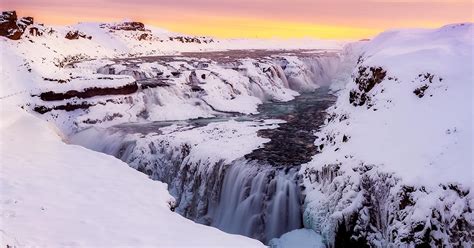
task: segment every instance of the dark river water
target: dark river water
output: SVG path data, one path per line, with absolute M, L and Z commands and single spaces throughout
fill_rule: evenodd
M 287 123 L 280 124 L 278 128 L 274 129 L 259 130 L 259 136 L 268 138 L 272 141 L 264 144 L 263 148 L 255 150 L 250 154 L 246 155 L 246 159 L 264 161 L 273 166 L 288 166 L 299 165 L 310 161 L 311 157 L 316 154 L 316 148 L 314 144 L 315 138 L 313 134 L 324 122 L 325 116 L 325 110 L 335 102 L 336 98 L 334 95 L 330 94 L 328 88 L 321 88 L 313 92 L 304 93 L 289 102 L 274 102 L 262 104 L 259 108 L 259 113 L 258 118 L 265 119 L 283 119 Z
M 128 123 L 112 127 L 121 131 L 131 133 L 159 133 L 159 129 L 173 124 L 198 127 L 204 126 L 213 122 L 224 122 L 229 120 L 242 121 L 255 121 L 269 119 L 281 119 L 287 121 L 276 129 L 268 129 L 259 131 L 258 135 L 272 140 L 262 147 L 245 156 L 249 160 L 254 160 L 277 167 L 281 166 L 286 167 L 299 165 L 309 161 L 317 151 L 313 143 L 315 139 L 313 132 L 324 123 L 325 110 L 334 103 L 336 97 L 331 94 L 326 86 L 311 92 L 305 92 L 291 101 L 283 102 L 268 102 L 261 104 L 258 108 L 258 114 L 250 115 L 242 115 L 232 112 L 219 112 L 217 117 L 203 118 L 181 121 L 163 121 L 147 123 Z M 282 50 L 278 51 L 266 50 L 252 50 L 249 54 L 248 50 L 230 50 L 213 52 L 185 53 L 178 55 L 115 59 L 114 62 L 133 68 L 140 63 L 162 61 L 160 62 L 193 61 L 214 61 L 220 63 L 233 63 L 242 58 L 250 58 L 254 59 L 267 58 L 274 56 L 296 56 L 300 58 L 311 58 L 336 56 L 335 51 L 325 50 Z M 136 79 L 142 86 L 155 83 L 156 79 L 140 79 Z M 166 82 L 166 78 L 160 78 L 159 82 Z
M 196 127 L 200 127 L 215 122 L 223 122 L 231 120 L 240 121 L 257 121 L 269 119 L 281 119 L 287 122 L 279 125 L 277 129 L 270 129 L 260 130 L 258 135 L 272 140 L 262 147 L 245 156 L 248 160 L 256 160 L 268 163 L 273 166 L 288 166 L 299 165 L 309 161 L 316 152 L 316 148 L 314 145 L 315 136 L 312 134 L 324 123 L 325 115 L 325 110 L 335 102 L 336 97 L 330 93 L 328 88 L 324 87 L 311 92 L 305 92 L 290 101 L 284 102 L 268 102 L 261 104 L 258 108 L 258 114 L 248 115 L 241 115 L 223 114 L 219 116 L 210 118 L 201 118 L 182 121 L 162 121 L 146 123 L 133 123 L 121 124 L 113 127 L 128 133 L 156 133 L 161 128 L 175 124 L 182 125 L 191 125 Z

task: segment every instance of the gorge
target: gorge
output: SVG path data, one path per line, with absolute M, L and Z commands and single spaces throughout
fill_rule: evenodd
M 215 111 L 222 106 L 212 106 L 212 110 L 217 112 L 217 116 L 179 121 L 166 121 L 144 122 L 120 124 L 103 129 L 92 127 L 71 136 L 70 142 L 115 156 L 138 170 L 147 174 L 153 179 L 168 183 L 171 194 L 176 198 L 175 211 L 199 223 L 215 226 L 224 231 L 258 239 L 265 243 L 287 232 L 303 227 L 302 216 L 304 197 L 301 177 L 298 173 L 300 164 L 310 161 L 318 148 L 313 146 L 315 138 L 312 133 L 325 121 L 325 109 L 335 102 L 335 97 L 329 93 L 327 86 L 317 89 L 331 80 L 335 69 L 330 67 L 325 68 L 328 59 L 338 60 L 337 54 L 313 57 L 306 55 L 302 58 L 308 64 L 289 73 L 285 63 L 281 67 L 281 60 L 275 60 L 269 69 L 262 68 L 271 80 L 284 82 L 283 87 L 296 88 L 303 91 L 301 95 L 290 101 L 281 102 L 262 97 L 264 103 L 258 106 L 257 114 L 241 114 L 237 112 Z M 170 145 L 161 129 L 172 128 L 174 132 L 181 132 L 185 135 L 191 129 L 209 129 L 208 124 L 212 124 L 214 129 L 227 126 L 229 122 L 241 122 L 241 126 L 252 125 L 258 126 L 258 136 L 270 140 L 251 153 L 238 157 L 231 161 L 224 156 L 215 155 L 214 162 L 204 159 L 194 159 L 189 155 L 195 147 L 203 144 L 188 142 Z M 164 81 L 172 81 L 157 72 L 158 78 L 147 78 L 147 74 L 139 69 L 138 61 L 179 61 L 179 58 L 136 58 L 122 71 L 110 70 L 117 67 L 109 65 L 98 69 L 98 73 L 132 74 L 137 80 L 138 85 L 158 85 L 163 88 Z M 222 52 L 217 55 L 212 53 L 200 53 L 200 57 L 213 57 L 218 63 L 228 67 L 238 65 L 240 58 L 228 59 L 237 52 Z M 197 74 L 203 73 L 206 69 L 189 72 L 191 87 L 205 84 L 196 80 Z M 278 52 L 260 51 L 260 60 L 278 55 Z M 291 77 L 295 74 L 302 74 L 305 81 L 297 81 Z M 225 83 L 232 87 L 236 83 L 229 80 Z M 186 74 L 186 70 L 182 69 L 175 74 Z M 238 136 L 241 131 L 237 128 L 232 130 Z M 208 69 L 210 75 L 218 75 L 218 73 Z M 251 92 L 259 96 L 266 95 L 266 92 L 260 93 Z M 208 149 L 220 150 L 219 145 Z M 201 82 L 208 77 L 200 75 Z M 154 89 L 147 86 L 144 90 L 150 91 Z M 328 66 L 338 66 L 335 62 Z M 242 56 L 249 55 L 238 52 Z
M 474 240 L 472 177 L 472 54 L 472 23 L 453 24 L 434 29 L 387 30 L 371 40 L 348 42 L 321 40 L 229 40 L 189 36 L 151 28 L 139 22 L 89 23 L 57 27 L 37 24 L 30 18 L 17 18 L 16 13 L 6 12 L 0 20 L 7 29 L 0 33 L 2 82 L 0 86 L 2 150 L 0 241 L 19 246 L 200 246 L 283 247 L 284 240 L 293 239 L 299 245 L 303 237 L 309 237 L 309 246 L 332 247 L 471 247 Z

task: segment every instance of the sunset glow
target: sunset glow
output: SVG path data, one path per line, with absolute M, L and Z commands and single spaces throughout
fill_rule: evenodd
M 126 18 L 141 21 L 148 24 L 178 32 L 196 35 L 204 35 L 229 38 L 249 37 L 254 38 L 266 38 L 275 37 L 288 38 L 311 37 L 345 39 L 356 39 L 370 37 L 386 29 L 408 27 L 437 27 L 450 23 L 473 21 L 473 2 L 463 0 L 457 1 L 441 0 L 435 1 L 413 0 L 363 0 L 359 1 L 339 0 L 334 1 L 308 0 L 283 1 L 259 0 L 254 1 L 246 0 L 219 1 L 215 0 L 185 0 L 181 1 L 161 0 L 156 1 L 146 0 L 138 0 L 131 2 L 123 0 L 108 0 L 98 3 L 92 0 L 81 0 L 70 2 L 55 0 L 7 0 L 0 3 L 2 10 L 16 10 L 22 16 L 29 15 L 35 17 L 37 21 L 49 24 L 73 24 L 80 21 L 119 21 Z

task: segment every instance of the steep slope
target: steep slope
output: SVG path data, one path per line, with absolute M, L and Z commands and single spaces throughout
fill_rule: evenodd
M 30 115 L 15 107 L 1 104 L 0 138 L 1 168 L 0 179 L 1 211 L 0 232 L 0 245 L 5 246 L 78 247 L 103 247 L 126 246 L 143 247 L 147 246 L 160 247 L 224 247 L 259 247 L 263 246 L 260 242 L 245 237 L 226 234 L 214 228 L 196 224 L 171 211 L 174 205 L 174 199 L 169 195 L 165 184 L 147 179 L 145 175 L 134 170 L 124 163 L 110 156 L 94 152 L 78 146 L 65 144 L 51 127 L 45 122 Z
M 474 239 L 474 216 L 472 212 L 473 196 L 471 189 L 473 182 L 473 130 L 472 126 L 473 98 L 473 29 L 472 24 L 455 24 L 432 30 L 398 30 L 382 33 L 364 47 L 350 81 L 340 93 L 335 106 L 330 109 L 326 126 L 316 134 L 320 153 L 314 157 L 313 161 L 303 166 L 301 172 L 305 177 L 306 194 L 305 225 L 321 232 L 330 246 L 351 245 L 394 246 L 421 246 L 470 247 Z

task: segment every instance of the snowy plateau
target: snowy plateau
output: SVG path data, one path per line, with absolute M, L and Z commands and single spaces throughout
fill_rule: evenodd
M 115 23 L 81 23 L 70 26 L 50 26 L 36 23 L 32 17 L 19 18 L 14 11 L 4 11 L 0 17 L 0 156 L 0 246 L 5 247 L 402 247 L 472 247 L 474 241 L 473 184 L 473 82 L 473 23 L 450 24 L 436 29 L 409 29 L 389 30 L 368 41 L 348 42 L 306 39 L 293 40 L 222 39 L 184 35 L 130 21 Z

